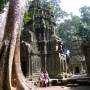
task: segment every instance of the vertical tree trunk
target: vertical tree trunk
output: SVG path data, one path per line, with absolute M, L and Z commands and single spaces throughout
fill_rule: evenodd
M 23 0 L 10 0 L 9 10 L 8 12 L 6 25 L 5 30 L 4 36 L 0 50 L 0 90 L 31 90 L 30 85 L 27 83 L 25 78 L 22 73 L 20 63 L 20 29 L 22 22 L 23 17 L 22 19 L 21 1 Z

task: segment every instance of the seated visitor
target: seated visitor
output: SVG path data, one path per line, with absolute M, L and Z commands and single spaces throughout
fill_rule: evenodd
M 41 72 L 39 80 L 40 80 L 40 87 L 47 87 L 49 83 L 49 76 L 47 72 L 48 71 L 43 71 L 45 72 Z

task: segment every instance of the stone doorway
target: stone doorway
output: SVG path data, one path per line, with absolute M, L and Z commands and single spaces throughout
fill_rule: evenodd
M 77 65 L 75 68 L 75 74 L 80 74 L 80 69 Z

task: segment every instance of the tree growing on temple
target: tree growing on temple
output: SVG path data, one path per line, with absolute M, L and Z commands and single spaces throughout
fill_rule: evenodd
M 25 10 L 25 6 L 22 5 L 25 4 L 25 1 L 23 0 L 24 1 L 20 0 L 10 0 L 10 2 L 7 18 L 6 24 L 5 28 L 4 37 L 1 43 L 0 44 L 0 90 L 11 90 L 15 89 L 20 90 L 31 90 L 30 84 L 29 86 L 26 81 L 26 80 L 23 75 L 21 70 L 20 59 L 20 31 L 22 24 L 23 19 L 23 15 L 24 11 L 22 10 Z

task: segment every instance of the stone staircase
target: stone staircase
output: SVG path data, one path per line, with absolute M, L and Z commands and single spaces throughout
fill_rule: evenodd
M 40 72 L 36 72 L 38 73 L 33 73 L 32 76 L 32 80 L 37 81 L 38 81 L 40 74 Z

